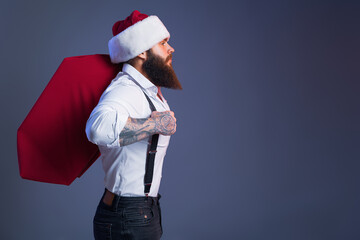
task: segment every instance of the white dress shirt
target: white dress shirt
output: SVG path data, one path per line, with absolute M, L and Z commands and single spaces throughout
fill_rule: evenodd
M 158 88 L 133 67 L 128 64 L 124 64 L 122 70 L 110 84 L 102 95 L 97 106 L 93 110 L 86 124 L 86 132 L 88 139 L 99 147 L 103 168 L 105 172 L 105 187 L 110 191 L 121 196 L 144 196 L 144 183 L 145 167 L 148 145 L 151 138 L 142 140 L 126 146 L 120 146 L 119 140 L 119 136 L 127 121 L 128 117 L 135 118 L 148 118 L 151 114 L 151 110 L 148 102 L 142 90 L 143 89 L 149 97 L 158 111 L 165 111 L 170 109 L 165 99 L 161 99 L 157 96 Z M 159 135 L 159 139 L 156 153 L 152 185 L 150 191 L 149 196 L 156 197 L 159 189 L 162 173 L 163 162 L 169 142 L 170 136 Z M 136 81 L 142 88 L 139 87 L 134 81 Z

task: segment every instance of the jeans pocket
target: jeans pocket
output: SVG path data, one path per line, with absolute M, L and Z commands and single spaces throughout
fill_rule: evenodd
M 111 234 L 111 230 L 112 224 L 110 223 L 106 223 L 94 221 L 93 223 L 93 227 L 95 240 L 110 240 L 112 239 Z
M 131 207 L 124 209 L 124 213 L 125 221 L 127 226 L 145 226 L 149 224 L 151 224 L 150 223 L 154 217 L 154 213 L 151 207 Z

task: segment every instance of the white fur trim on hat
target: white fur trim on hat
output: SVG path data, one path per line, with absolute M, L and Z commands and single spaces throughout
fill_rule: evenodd
M 148 50 L 161 41 L 166 38 L 170 37 L 169 32 L 161 21 L 157 16 L 150 16 L 140 21 L 129 27 L 124 30 L 109 40 L 108 44 L 111 61 L 112 63 L 116 63 L 125 62 Z

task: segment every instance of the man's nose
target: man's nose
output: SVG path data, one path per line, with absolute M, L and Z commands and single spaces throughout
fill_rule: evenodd
M 173 48 L 168 44 L 169 49 L 168 47 L 168 53 L 171 54 L 175 51 L 174 48 Z

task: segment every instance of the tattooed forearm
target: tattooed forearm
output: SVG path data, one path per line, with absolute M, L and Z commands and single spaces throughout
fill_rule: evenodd
M 150 136 L 155 133 L 154 130 L 154 122 L 151 118 L 143 119 L 137 119 L 131 118 L 129 117 L 126 124 L 124 128 L 120 134 L 120 145 L 123 146 L 131 144 L 149 137 Z
M 140 119 L 131 118 L 129 117 L 126 124 L 124 128 L 120 134 L 120 145 L 125 146 L 144 139 L 149 137 L 154 134 L 171 135 L 176 132 L 176 119 L 173 112 L 169 111 L 165 111 L 163 112 L 153 112 L 150 118 Z

